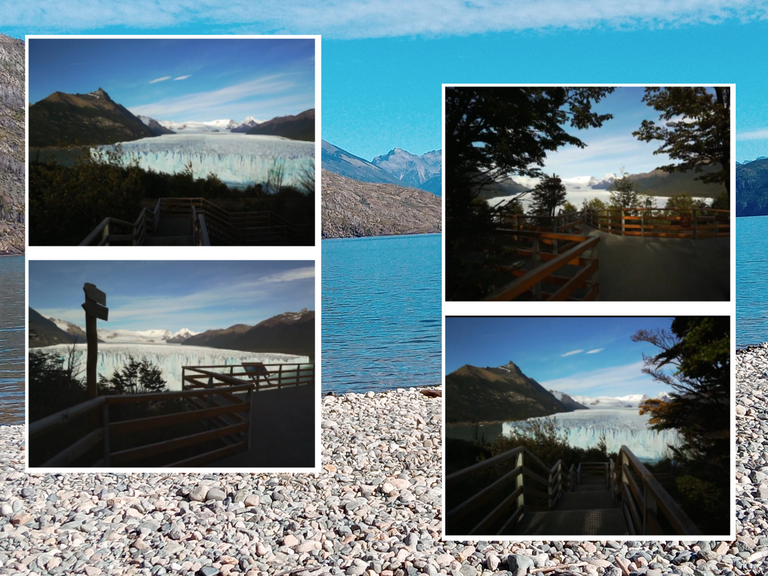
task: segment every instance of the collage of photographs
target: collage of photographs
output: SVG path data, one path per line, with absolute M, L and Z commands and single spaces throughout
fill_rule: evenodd
M 768 249 L 760 234 L 768 212 L 768 74 L 759 73 L 768 6 L 672 1 L 668 7 L 617 8 L 604 0 L 588 0 L 578 12 L 551 0 L 411 5 L 389 0 L 321 6 L 290 0 L 282 7 L 210 2 L 203 8 L 140 1 L 130 8 L 102 0 L 78 0 L 70 7 L 35 0 L 9 8 L 0 48 L 0 575 L 167 576 L 768 576 L 768 297 Z

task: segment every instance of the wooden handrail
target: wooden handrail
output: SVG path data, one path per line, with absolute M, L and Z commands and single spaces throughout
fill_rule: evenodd
M 702 533 L 691 519 L 671 497 L 649 470 L 641 463 L 628 447 L 622 446 L 619 453 L 619 459 L 620 465 L 614 467 L 620 476 L 619 485 L 625 487 L 621 490 L 625 498 L 625 511 L 639 515 L 640 526 L 633 526 L 635 532 L 643 534 L 651 533 L 656 534 L 656 530 L 651 529 L 658 526 L 658 522 L 655 517 L 655 509 L 661 511 L 666 519 L 672 527 L 676 534 L 689 535 L 698 535 Z M 635 480 L 633 473 L 639 477 L 640 483 Z
M 491 293 L 485 300 L 492 301 L 502 301 L 511 300 L 519 296 L 536 285 L 561 268 L 565 266 L 585 252 L 591 249 L 596 248 L 599 242 L 599 237 L 595 236 L 587 239 L 553 259 L 535 268 L 521 277 Z
M 31 439 L 35 438 L 48 431 L 59 426 L 68 424 L 76 418 L 100 408 L 105 401 L 105 397 L 101 396 L 65 409 L 36 421 L 30 423 L 28 427 L 29 437 Z

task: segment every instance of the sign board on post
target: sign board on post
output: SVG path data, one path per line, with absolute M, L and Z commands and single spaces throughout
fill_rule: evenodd
M 108 321 L 108 309 L 106 306 L 106 294 L 94 285 L 89 283 L 85 283 L 83 288 L 85 293 L 85 301 L 82 306 L 86 313 L 87 368 L 87 393 L 89 398 L 95 398 L 97 395 L 97 373 L 98 348 L 97 319 Z

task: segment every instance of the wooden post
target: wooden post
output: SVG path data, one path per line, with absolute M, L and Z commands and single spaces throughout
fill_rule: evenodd
M 109 424 L 109 404 L 105 401 L 103 405 L 102 415 L 103 435 L 103 458 L 105 466 L 110 466 L 110 447 Z
M 518 489 L 518 488 L 522 489 L 520 495 L 517 499 L 517 508 L 522 509 L 522 513 L 518 521 L 519 522 L 522 518 L 525 512 L 524 484 L 523 481 L 524 477 L 524 473 L 521 472 L 516 478 L 516 484 L 515 488 Z M 522 449 L 517 458 L 516 467 L 524 467 L 523 453 Z
M 538 266 L 540 261 L 539 246 L 539 237 L 533 238 L 531 258 L 534 266 L 534 270 Z M 541 282 L 535 284 L 531 289 L 535 300 L 541 300 Z
M 694 239 L 697 239 L 697 220 L 696 209 L 694 209 L 693 212 L 693 219 L 694 235 Z
M 93 284 L 87 283 L 83 287 L 85 294 L 85 301 L 82 306 L 86 314 L 87 367 L 86 373 L 87 381 L 87 394 L 89 399 L 94 398 L 98 395 L 97 386 L 98 338 L 97 331 L 97 319 L 108 321 L 108 308 L 106 308 L 106 295 Z
M 625 234 L 625 210 L 623 207 L 621 210 L 621 224 L 622 236 L 626 235 Z
M 278 377 L 278 389 L 281 389 L 282 383 L 282 376 L 283 364 L 279 364 Z M 298 371 L 297 374 L 298 376 Z
M 253 387 L 249 387 L 246 397 L 247 402 L 249 403 L 248 420 L 249 425 L 245 432 L 247 445 L 247 450 L 250 451 L 251 445 L 251 435 L 253 424 Z

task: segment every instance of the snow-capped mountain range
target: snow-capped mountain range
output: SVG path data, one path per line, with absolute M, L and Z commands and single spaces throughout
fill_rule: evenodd
M 138 118 L 148 126 L 152 127 L 155 122 L 164 128 L 175 133 L 195 133 L 218 132 L 245 132 L 263 122 L 251 116 L 246 117 L 243 122 L 238 122 L 232 119 L 221 119 L 209 121 L 187 121 L 181 122 L 165 120 L 158 120 L 145 116 L 139 115 Z
M 560 177 L 567 190 L 607 189 L 619 176 L 615 173 L 607 173 L 601 178 L 590 176 Z M 530 189 L 534 188 L 540 182 L 540 178 L 534 178 L 522 176 L 513 176 L 512 180 Z
M 631 394 L 626 396 L 616 397 L 609 397 L 605 396 L 593 397 L 577 395 L 572 395 L 573 400 L 585 406 L 589 409 L 597 409 L 628 408 L 635 409 L 643 402 L 651 398 L 644 394 Z M 659 392 L 654 398 L 665 400 L 669 399 L 669 394 L 666 392 Z M 553 394 L 557 395 L 554 391 Z
M 158 329 L 141 331 L 119 330 L 101 328 L 97 330 L 98 338 L 106 342 L 123 343 L 144 343 L 167 344 L 179 343 L 199 333 L 183 328 L 175 333 L 168 330 Z M 85 337 L 85 331 L 82 327 L 70 322 L 64 320 L 48 317 L 54 324 L 62 330 L 74 335 Z

